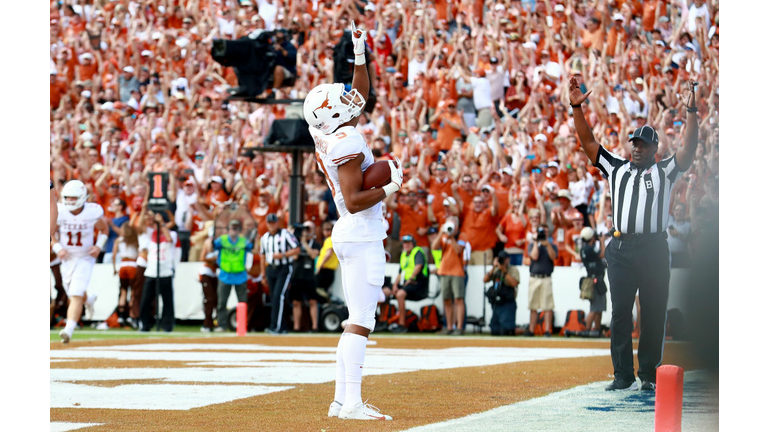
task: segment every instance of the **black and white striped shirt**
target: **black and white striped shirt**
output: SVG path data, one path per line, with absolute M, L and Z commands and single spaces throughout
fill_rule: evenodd
M 264 254 L 267 265 L 283 265 L 293 263 L 294 257 L 283 258 L 276 260 L 273 257 L 275 253 L 285 254 L 286 252 L 300 246 L 295 236 L 285 229 L 280 229 L 274 236 L 269 232 L 265 233 L 260 240 L 260 254 Z
M 669 218 L 670 195 L 674 183 L 681 173 L 679 169 L 674 155 L 650 166 L 642 171 L 628 160 L 624 159 L 600 146 L 598 151 L 596 165 L 608 180 L 611 192 L 613 211 L 612 219 L 615 229 L 623 234 L 639 234 L 660 233 L 666 230 Z

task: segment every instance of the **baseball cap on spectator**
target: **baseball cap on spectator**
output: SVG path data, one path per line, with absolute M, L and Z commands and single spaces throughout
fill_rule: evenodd
M 144 57 L 152 57 L 153 55 L 154 54 L 150 51 L 148 50 L 144 50 L 141 52 L 141 56 Z
M 81 92 L 81 96 L 84 98 L 90 98 L 91 96 L 91 92 L 89 90 L 85 90 Z
M 642 77 L 638 77 L 634 80 L 635 84 L 641 85 L 645 82 L 644 81 Z
M 127 66 L 123 68 L 123 72 L 131 74 L 135 73 L 135 71 L 133 67 L 131 66 Z
M 511 167 L 508 166 L 503 168 L 502 167 L 501 172 L 502 174 L 506 174 L 510 176 L 514 176 L 514 172 Z
M 193 181 L 190 176 L 184 183 L 185 186 L 193 186 L 195 185 L 194 181 Z
M 401 242 L 405 243 L 406 242 L 414 243 L 414 238 L 412 235 L 408 234 L 407 234 L 403 236 L 402 237 Z
M 91 132 L 90 132 L 87 131 L 82 134 L 81 134 L 80 138 L 84 141 L 89 141 L 93 139 L 93 136 Z
M 85 52 L 79 56 L 79 59 L 82 61 L 86 59 L 90 59 L 91 60 L 95 57 L 89 52 Z
M 114 109 L 114 105 L 113 102 L 109 101 L 101 105 L 101 109 L 107 111 L 111 111 Z
M 84 140 L 83 147 L 90 148 L 94 148 L 95 146 L 93 142 L 89 140 L 85 141 Z
M 497 258 L 501 261 L 502 261 L 510 256 L 503 250 L 502 250 L 498 253 Z
M 205 156 L 205 152 L 201 151 L 196 151 L 195 153 L 195 157 L 198 158 L 204 158 Z
M 126 106 L 132 108 L 133 110 L 137 110 L 139 109 L 139 105 L 136 99 L 132 98 L 126 103 Z
M 540 141 L 547 142 L 548 140 L 545 134 L 540 133 L 535 136 L 534 141 Z
M 152 32 L 151 39 L 156 40 L 158 40 L 162 38 L 162 32 L 158 31 Z
M 569 200 L 571 200 L 571 196 L 568 190 L 566 189 L 562 189 L 558 191 L 557 196 L 559 198 L 565 198 Z
M 561 4 L 558 4 L 554 6 L 554 11 L 557 12 L 563 12 L 565 11 L 565 7 Z
M 663 47 L 666 47 L 666 43 L 662 40 L 658 40 L 654 42 L 656 43 L 654 44 L 659 45 Z
M 364 8 L 365 11 L 371 11 L 375 12 L 376 10 L 376 8 L 374 4 L 369 2 L 369 4 L 368 2 Z
M 656 131 L 653 127 L 645 125 L 640 128 L 635 129 L 635 131 L 630 135 L 629 140 L 630 141 L 637 139 L 641 140 L 649 144 L 654 145 L 658 145 L 659 140 L 658 135 Z
M 485 185 L 484 185 L 482 189 L 483 191 L 487 190 L 491 192 L 495 191 L 494 190 L 493 187 L 487 184 Z
M 216 175 L 211 177 L 211 182 L 215 182 L 219 183 L 223 185 L 224 183 L 223 177 Z
M 690 42 L 689 42 L 684 45 L 684 49 L 687 50 L 695 51 L 695 46 Z
M 266 221 L 269 223 L 274 223 L 278 221 L 278 216 L 274 213 L 269 213 L 266 218 Z
M 178 47 L 183 48 L 185 48 L 189 43 L 189 39 L 185 37 L 180 37 L 176 39 L 175 43 Z
M 547 167 L 550 167 L 559 168 L 559 166 L 558 162 L 554 161 L 550 161 L 547 163 Z
M 490 63 L 493 64 L 497 64 L 498 62 L 498 58 L 494 56 L 493 55 L 490 59 Z
M 615 21 L 625 21 L 625 19 L 623 15 L 619 12 L 615 12 L 612 18 Z

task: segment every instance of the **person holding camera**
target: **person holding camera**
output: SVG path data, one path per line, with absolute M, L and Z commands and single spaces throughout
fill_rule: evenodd
M 528 245 L 528 252 L 531 260 L 528 298 L 529 302 L 530 320 L 528 331 L 525 335 L 532 336 L 538 317 L 538 311 L 541 310 L 545 312 L 544 333 L 547 337 L 551 336 L 554 304 L 551 275 L 553 271 L 558 254 L 558 250 L 552 238 L 548 236 L 548 227 L 546 225 L 538 227 L 536 241 Z
M 251 267 L 253 260 L 252 251 L 254 246 L 242 233 L 243 229 L 242 224 L 238 219 L 234 219 L 229 222 L 227 235 L 222 235 L 213 242 L 213 249 L 218 252 L 218 262 L 219 270 L 217 290 L 217 326 L 214 330 L 218 332 L 227 331 L 227 303 L 232 287 L 234 287 L 239 302 L 247 302 L 247 270 Z
M 463 262 L 463 254 L 466 243 L 458 238 L 458 218 L 450 215 L 441 229 L 442 233 L 432 244 L 432 249 L 442 251 L 441 263 L 437 273 L 440 281 L 440 287 L 444 303 L 444 310 L 446 322 L 446 331 L 458 335 L 464 334 L 464 322 L 465 306 L 464 302 L 465 292 L 465 274 Z M 455 325 L 455 330 L 451 331 Z
M 493 310 L 490 326 L 492 335 L 515 335 L 516 325 L 515 321 L 517 305 L 516 302 L 517 288 L 519 284 L 520 278 L 517 268 L 511 264 L 510 256 L 503 249 L 493 261 L 493 267 L 490 271 L 486 273 L 483 280 L 485 283 L 492 282 L 492 286 L 487 290 L 486 295 Z
M 390 330 L 394 333 L 403 333 L 407 332 L 406 321 L 406 313 L 405 299 L 417 301 L 428 297 L 428 279 L 429 275 L 427 257 L 425 251 L 420 247 L 416 246 L 416 241 L 413 235 L 405 234 L 401 240 L 403 249 L 400 258 L 400 269 L 392 287 L 392 293 L 398 302 L 398 309 L 399 313 L 397 325 Z M 384 289 L 385 295 L 388 296 L 387 289 Z
M 171 231 L 170 227 L 174 224 L 169 217 L 164 219 L 164 213 L 147 210 L 146 214 L 148 241 L 142 246 L 140 242 L 139 250 L 147 251 L 146 266 L 144 273 L 144 284 L 141 296 L 140 307 L 140 331 L 149 332 L 153 325 L 153 311 L 156 307 L 159 313 L 159 304 L 155 305 L 158 293 L 162 297 L 163 307 L 160 325 L 165 332 L 172 332 L 175 320 L 173 294 L 174 258 L 174 247 L 177 241 L 176 231 Z M 159 231 L 153 227 L 157 224 L 160 228 Z
M 293 332 L 300 332 L 302 313 L 302 302 L 306 299 L 309 304 L 309 310 L 311 321 L 310 333 L 318 333 L 318 301 L 320 297 L 317 292 L 317 282 L 314 269 L 314 260 L 318 257 L 322 247 L 315 239 L 315 225 L 311 221 L 307 221 L 302 224 L 295 224 L 293 234 L 299 241 L 300 252 L 293 263 L 294 274 L 289 293 L 289 297 L 292 302 Z
M 592 297 L 589 299 L 590 303 L 590 309 L 586 319 L 586 336 L 591 337 L 600 337 L 602 314 L 606 309 L 606 300 L 607 288 L 604 279 L 605 271 L 606 267 L 604 262 L 605 250 L 605 235 L 601 236 L 596 235 L 595 231 L 590 227 L 584 227 L 581 231 L 580 235 L 582 240 L 582 245 L 580 249 L 580 256 L 583 264 L 587 271 L 587 278 L 592 279 L 593 283 Z

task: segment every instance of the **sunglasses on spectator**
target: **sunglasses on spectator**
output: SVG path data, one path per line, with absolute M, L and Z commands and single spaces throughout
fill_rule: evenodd
M 473 203 L 477 205 L 478 204 L 482 205 L 483 203 L 483 201 L 481 200 L 474 200 Z
M 437 171 L 446 171 L 446 168 L 442 167 L 443 168 L 436 168 Z
M 204 158 L 205 157 L 201 155 L 197 155 L 196 154 L 195 159 L 199 160 L 203 160 Z
M 530 172 L 535 173 L 540 173 L 542 172 L 541 169 L 537 168 L 535 168 Z

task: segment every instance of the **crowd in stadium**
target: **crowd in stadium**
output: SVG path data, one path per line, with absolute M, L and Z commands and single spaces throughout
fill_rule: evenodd
M 235 72 L 211 59 L 213 40 L 241 38 L 258 29 L 285 29 L 291 37 L 282 43 L 296 51 L 283 66 L 295 78 L 290 85 L 267 89 L 265 97 L 300 99 L 316 84 L 333 81 L 333 49 L 353 21 L 366 32 L 377 102 L 372 113 L 365 113 L 358 126 L 379 160 L 399 157 L 404 166 L 404 187 L 386 201 L 392 263 L 399 260 L 402 236 L 413 235 L 417 245 L 427 249 L 429 227 L 440 229 L 449 216 L 459 217 L 462 236 L 471 246 L 470 264 L 486 264 L 502 249 L 512 256 L 512 264 L 528 263 L 527 246 L 540 226 L 546 224 L 560 251 L 557 265 L 578 264 L 578 236 L 582 226 L 593 226 L 600 235 L 611 229 L 612 202 L 605 180 L 579 147 L 568 100 L 568 80 L 575 75 L 592 94 L 583 109 L 598 141 L 610 151 L 629 159 L 628 135 L 638 126 L 651 125 L 660 133 L 659 161 L 681 147 L 686 118 L 678 95 L 685 80 L 696 80 L 700 120 L 700 142 L 693 167 L 676 183 L 670 211 L 674 219 L 669 230 L 674 266 L 686 266 L 704 221 L 718 205 L 719 131 L 719 21 L 717 0 L 422 0 L 305 0 L 67 0 L 50 2 L 50 88 L 51 176 L 57 189 L 73 178 L 85 182 L 92 200 L 102 205 L 113 230 L 106 253 L 125 222 L 141 230 L 140 216 L 147 203 L 147 172 L 169 172 L 174 230 L 178 231 L 184 260 L 198 260 L 212 220 L 238 218 L 261 235 L 267 231 L 266 215 L 275 212 L 285 227 L 288 222 L 290 154 L 257 152 L 274 120 L 286 117 L 287 105 L 225 101 L 230 88 L 239 86 Z M 327 184 L 312 155 L 307 153 L 303 169 L 306 192 L 304 221 L 312 221 L 321 244 L 324 237 L 323 223 L 338 217 Z

